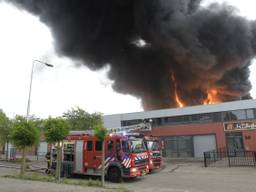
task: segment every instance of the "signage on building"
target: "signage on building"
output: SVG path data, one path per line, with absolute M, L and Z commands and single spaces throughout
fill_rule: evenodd
M 256 121 L 249 121 L 247 122 L 236 122 L 224 123 L 224 131 L 234 131 L 245 130 L 249 130 L 256 129 Z

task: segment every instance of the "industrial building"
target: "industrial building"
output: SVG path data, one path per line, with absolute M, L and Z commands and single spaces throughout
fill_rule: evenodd
M 106 115 L 104 117 L 104 124 L 106 128 L 117 128 L 127 126 L 135 125 L 145 121 L 151 122 L 152 129 L 148 134 L 159 137 L 163 140 L 164 146 L 163 154 L 167 157 L 178 158 L 194 157 L 199 158 L 203 156 L 203 152 L 215 149 L 225 148 L 231 150 L 241 150 L 256 151 L 256 100 L 239 100 L 217 104 L 194 106 L 149 111 L 129 113 L 122 114 Z

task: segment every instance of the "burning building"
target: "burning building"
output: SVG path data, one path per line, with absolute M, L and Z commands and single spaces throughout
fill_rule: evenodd
M 250 98 L 251 85 L 248 79 L 249 75 L 249 66 L 256 53 L 256 26 L 254 21 L 250 21 L 236 14 L 236 9 L 227 5 L 213 4 L 208 7 L 200 7 L 201 0 L 79 0 L 75 1 L 65 0 L 8 0 L 8 2 L 37 16 L 50 28 L 55 41 L 55 48 L 58 53 L 80 61 L 91 69 L 96 70 L 106 65 L 110 66 L 109 78 L 114 80 L 113 87 L 115 91 L 126 94 L 130 94 L 142 99 L 142 103 L 145 110 L 149 110 L 203 104 L 209 104 Z
M 158 137 L 164 142 L 164 148 L 163 152 L 166 157 L 177 158 L 195 157 L 199 158 L 203 157 L 203 153 L 207 151 L 219 149 L 227 149 L 231 152 L 236 151 L 256 151 L 256 100 L 242 100 L 209 105 L 202 105 L 179 108 L 166 109 L 132 113 L 109 115 L 104 115 L 104 123 L 105 127 L 110 128 L 130 127 L 137 126 L 144 121 L 151 122 L 151 131 L 144 133 Z M 207 102 L 211 102 L 210 96 Z

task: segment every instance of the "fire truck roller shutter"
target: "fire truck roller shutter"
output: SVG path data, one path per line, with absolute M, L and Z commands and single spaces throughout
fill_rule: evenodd
M 76 141 L 75 150 L 75 172 L 80 173 L 84 172 L 83 171 L 83 147 L 84 141 L 82 141 L 78 140 L 80 141 Z

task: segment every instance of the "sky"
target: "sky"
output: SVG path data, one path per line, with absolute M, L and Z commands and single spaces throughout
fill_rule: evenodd
M 98 71 L 91 71 L 84 66 L 79 66 L 76 62 L 64 57 L 60 57 L 55 53 L 53 45 L 53 38 L 48 27 L 40 22 L 38 18 L 24 11 L 19 10 L 13 6 L 0 2 L 0 98 L 0 107 L 11 119 L 16 115 L 26 115 L 29 89 L 32 64 L 35 59 L 53 64 L 53 68 L 47 67 L 41 63 L 35 62 L 35 70 L 33 74 L 30 114 L 42 118 L 46 118 L 49 116 L 60 116 L 65 112 L 73 107 L 77 106 L 89 112 L 101 112 L 105 114 L 124 113 L 129 112 L 142 111 L 141 100 L 132 96 L 120 94 L 113 91 L 111 87 L 113 81 L 109 80 L 107 76 L 109 68 L 108 66 Z M 225 2 L 235 6 L 239 9 L 239 14 L 251 19 L 256 19 L 255 7 L 251 0 L 217 0 L 221 3 Z M 253 88 L 250 94 L 256 99 L 256 61 L 251 65 L 251 75 L 250 77 Z M 216 0 L 206 0 L 202 5 L 206 5 L 212 2 L 216 2 Z

